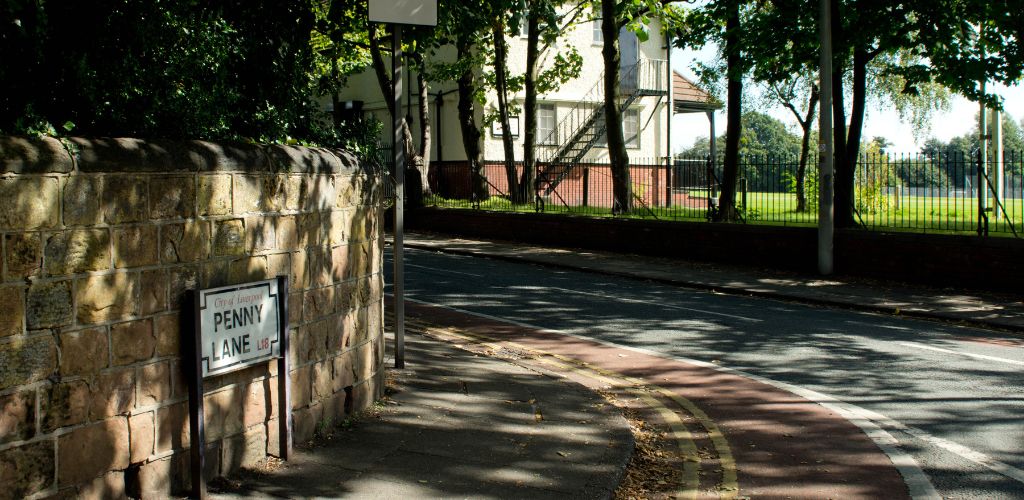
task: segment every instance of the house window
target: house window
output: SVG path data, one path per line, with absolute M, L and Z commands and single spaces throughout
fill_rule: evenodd
M 640 129 L 639 125 L 640 117 L 640 111 L 637 109 L 625 109 L 622 116 L 623 122 L 623 135 L 626 148 L 636 149 L 640 149 Z M 598 147 L 607 147 L 607 132 L 605 132 L 595 141 L 594 145 Z M 599 127 L 604 126 L 603 117 L 594 125 Z
M 595 19 L 592 24 L 592 28 L 593 44 L 603 44 L 602 21 L 601 19 Z
M 639 125 L 640 119 L 640 113 L 638 109 L 628 109 L 623 111 L 623 132 L 626 148 L 640 149 L 640 129 Z
M 528 38 L 529 34 L 528 28 L 529 24 L 528 20 L 529 18 L 529 9 L 524 9 L 519 21 L 519 30 L 518 35 L 523 38 Z
M 557 144 L 558 138 L 554 132 L 557 126 L 557 119 L 556 108 L 554 104 L 539 104 L 537 110 L 537 138 L 539 144 Z

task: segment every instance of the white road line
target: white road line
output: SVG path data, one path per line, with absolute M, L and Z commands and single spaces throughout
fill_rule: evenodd
M 477 274 L 458 271 L 454 271 L 446 269 L 433 268 L 433 267 L 404 263 L 405 267 L 419 268 L 431 271 L 445 273 L 455 274 L 481 278 L 483 277 L 483 275 Z
M 764 322 L 761 319 L 716 312 L 695 308 L 691 308 L 658 302 L 624 297 L 594 292 L 589 292 L 558 287 L 515 286 L 511 288 L 534 290 L 556 290 L 564 292 L 597 297 L 631 303 L 637 303 L 656 306 L 662 308 L 669 309 L 682 310 L 704 314 L 726 317 L 751 322 Z
M 896 342 L 896 344 L 908 347 L 956 355 L 982 360 L 998 362 L 1018 366 L 1024 366 L 1024 361 L 1015 360 L 992 356 L 957 351 L 935 347 L 919 343 L 909 342 Z
M 670 355 L 647 349 L 627 346 L 588 336 L 543 327 L 513 320 L 406 297 L 409 301 L 443 308 L 457 312 L 508 323 L 519 326 L 588 340 L 602 344 L 649 355 L 681 361 L 722 372 L 741 376 L 788 391 L 836 412 L 864 431 L 890 459 L 903 477 L 912 498 L 929 499 L 941 497 L 913 457 L 901 449 L 898 440 L 886 429 L 903 432 L 969 461 L 987 468 L 1008 478 L 1024 483 L 1024 471 L 997 460 L 985 454 L 948 440 L 934 436 L 920 429 L 903 424 L 886 416 L 846 402 L 829 395 L 791 384 L 770 379 L 750 373 L 694 359 Z

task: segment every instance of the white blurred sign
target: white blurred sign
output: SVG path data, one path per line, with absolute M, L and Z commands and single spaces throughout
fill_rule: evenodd
M 369 20 L 372 22 L 411 25 L 437 26 L 437 0 L 369 0 Z
M 278 285 L 276 279 L 199 291 L 199 320 L 202 351 L 201 360 L 203 377 L 218 375 L 236 370 L 280 356 Z

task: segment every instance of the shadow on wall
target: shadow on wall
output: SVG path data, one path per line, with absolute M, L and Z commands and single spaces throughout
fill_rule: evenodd
M 0 480 L 15 497 L 35 495 L 162 496 L 189 484 L 188 402 L 181 351 L 181 301 L 184 291 L 289 275 L 292 285 L 289 301 L 293 343 L 291 381 L 295 438 L 301 441 L 346 412 L 368 405 L 379 393 L 383 359 L 380 194 L 374 174 L 347 153 L 308 148 L 116 139 L 35 139 L 0 137 L 0 185 L 3 270 L 0 306 Z M 206 380 L 207 473 L 213 477 L 277 452 L 276 366 L 269 363 Z

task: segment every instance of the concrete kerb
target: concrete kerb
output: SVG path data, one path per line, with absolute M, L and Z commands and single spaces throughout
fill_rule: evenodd
M 436 251 L 457 255 L 488 258 L 510 262 L 526 262 L 561 269 L 580 271 L 609 276 L 644 280 L 666 285 L 724 294 L 763 298 L 812 305 L 887 315 L 896 315 L 957 325 L 982 328 L 1020 335 L 1024 333 L 1024 318 L 1015 322 L 948 314 L 941 311 L 929 310 L 905 309 L 895 306 L 883 306 L 858 302 L 855 297 L 843 298 L 816 297 L 807 294 L 793 293 L 778 290 L 768 291 L 739 286 L 732 286 L 718 283 L 712 284 L 694 280 L 687 280 L 634 271 L 625 271 L 603 268 L 572 262 L 571 257 L 546 255 L 541 256 L 511 251 L 507 252 L 454 248 L 445 245 L 442 236 L 441 241 L 417 240 L 415 235 L 407 234 L 404 244 L 407 248 Z M 487 245 L 502 245 L 511 248 L 536 247 L 506 242 L 486 242 Z M 587 251 L 589 255 L 606 256 L 604 252 Z

